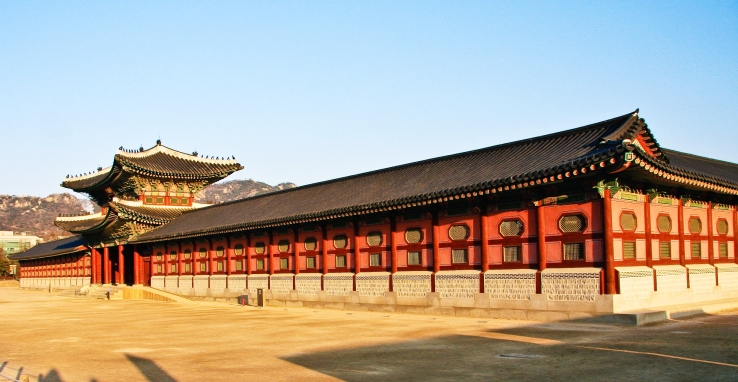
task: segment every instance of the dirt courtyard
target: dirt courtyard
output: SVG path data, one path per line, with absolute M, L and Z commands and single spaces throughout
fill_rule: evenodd
M 576 323 L 550 323 L 290 308 L 257 308 L 206 302 L 176 303 L 130 300 L 110 301 L 60 296 L 46 292 L 0 288 L 0 374 L 14 378 L 22 374 L 30 375 L 32 381 L 193 381 L 280 380 L 539 380 L 738 380 L 738 311 L 641 327 Z

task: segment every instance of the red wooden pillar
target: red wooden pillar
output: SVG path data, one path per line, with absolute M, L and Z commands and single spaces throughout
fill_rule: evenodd
M 537 237 L 538 259 L 538 272 L 536 276 L 536 293 L 540 294 L 542 289 L 542 273 L 546 268 L 547 263 L 546 250 L 546 240 L 545 217 L 543 201 L 542 199 L 536 209 L 537 217 Z
M 227 275 L 231 275 L 232 269 L 231 263 L 232 261 L 234 252 L 232 240 L 230 238 L 226 238 L 226 266 L 225 270 Z
M 170 247 L 168 245 L 164 245 L 163 256 L 164 263 L 163 267 L 164 269 L 163 270 L 164 276 L 168 276 L 169 274 L 169 258 L 171 251 Z
M 198 268 L 198 261 L 197 263 L 199 256 L 199 247 L 197 243 L 197 240 L 193 240 L 192 243 L 193 246 L 192 251 L 192 266 L 193 284 L 194 282 L 194 276 L 196 276 L 199 269 Z
M 355 274 L 359 274 L 361 270 L 360 245 L 359 244 L 360 240 L 359 221 L 356 221 L 354 228 L 354 238 L 353 242 L 354 248 Z
M 215 245 L 212 239 L 208 239 L 209 246 L 208 253 L 208 272 L 209 276 L 213 276 L 213 266 L 214 254 L 215 250 L 214 249 L 214 245 Z
M 134 284 L 143 284 L 143 281 L 141 279 L 140 269 L 142 265 L 142 261 L 138 248 L 137 244 L 133 244 L 134 267 L 133 271 L 134 275 Z
M 245 247 L 246 255 L 246 261 L 247 259 L 246 270 L 247 276 L 252 274 L 252 264 L 251 266 L 252 255 L 251 240 L 250 235 L 246 235 L 246 249 Z M 247 278 L 247 284 L 248 282 L 248 276 Z
M 431 292 L 435 292 L 435 281 L 436 275 L 440 270 L 440 244 L 439 240 L 440 236 L 440 228 L 438 218 L 438 211 L 434 211 L 432 217 L 432 223 L 433 227 L 432 232 L 433 259 L 433 272 L 431 280 Z
M 681 267 L 686 265 L 685 244 L 684 219 L 684 212 L 683 199 L 680 197 L 678 200 L 678 228 L 679 250 L 679 259 Z
M 713 236 L 713 205 L 712 201 L 709 201 L 708 204 L 707 218 L 708 222 L 708 248 L 709 264 L 714 266 L 714 259 Z
M 604 207 L 603 209 L 605 221 L 604 227 L 605 245 L 605 294 L 617 294 L 617 291 L 614 262 L 613 220 L 613 216 L 611 194 L 611 189 L 605 189 L 603 201 Z
M 299 274 L 300 268 L 298 245 L 299 237 L 298 227 L 295 227 L 294 230 L 294 241 L 293 239 L 294 244 L 292 248 L 292 252 L 294 264 L 294 271 L 295 275 Z M 293 286 L 294 290 L 295 286 Z
M 481 262 L 480 285 L 479 292 L 484 294 L 485 290 L 484 281 L 484 276 L 485 272 L 489 270 L 489 253 L 488 234 L 489 236 L 488 227 L 488 220 L 486 216 L 486 204 L 481 207 L 480 217 L 479 215 L 480 223 L 481 251 L 482 257 Z
M 95 267 L 97 250 L 93 247 L 91 247 L 90 256 L 90 283 L 93 284 L 99 283 L 98 282 L 96 275 L 96 265 Z
M 390 219 L 390 235 L 391 263 L 391 273 L 389 287 L 390 291 L 393 291 L 393 280 L 394 274 L 396 274 L 398 270 L 397 261 L 398 254 L 397 251 L 397 242 L 396 223 L 395 218 L 393 215 Z
M 109 247 L 103 247 L 103 251 L 104 273 L 104 284 L 111 284 L 112 274 L 111 266 L 112 264 L 110 258 Z
M 182 263 L 183 259 L 182 248 L 181 242 L 176 245 L 177 251 L 177 275 L 180 276 L 182 275 Z
M 118 249 L 118 283 L 121 284 L 125 284 L 124 253 L 124 246 L 119 244 Z
M 738 262 L 738 205 L 734 206 L 734 222 L 733 226 L 734 230 L 733 234 L 734 248 L 735 246 L 734 253 L 734 260 L 737 264 Z
M 650 198 L 647 193 L 644 197 L 644 218 L 645 222 L 644 226 L 645 230 L 646 248 L 646 264 L 649 268 L 653 266 L 653 259 L 652 236 L 651 211 L 651 205 Z
M 269 275 L 273 275 L 274 273 L 274 252 L 275 252 L 273 248 L 274 243 L 273 242 L 273 234 L 271 230 L 268 233 L 267 255 L 268 257 L 268 271 Z
M 326 260 L 328 253 L 328 249 L 327 227 L 324 223 L 321 228 L 322 228 L 322 232 L 321 255 L 321 262 L 322 274 L 325 275 L 329 272 L 326 265 Z M 323 277 L 321 277 L 321 290 L 324 290 L 324 286 Z
M 155 269 L 156 270 L 155 260 L 156 260 L 155 254 L 152 250 L 152 253 L 150 257 L 150 274 L 152 277 L 156 275 Z

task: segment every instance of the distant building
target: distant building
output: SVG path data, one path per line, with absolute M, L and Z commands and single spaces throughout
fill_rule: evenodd
M 29 235 L 24 232 L 0 231 L 0 246 L 4 251 L 6 255 L 12 254 L 24 251 L 43 241 L 42 239 L 36 236 Z

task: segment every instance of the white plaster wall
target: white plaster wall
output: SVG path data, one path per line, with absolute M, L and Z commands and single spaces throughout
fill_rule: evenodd
M 360 296 L 384 296 L 385 292 L 389 291 L 389 287 L 390 273 L 386 272 L 365 272 L 356 275 L 356 289 Z
M 687 290 L 687 279 L 686 268 L 675 265 L 670 266 L 655 266 L 653 267 L 656 272 L 657 279 L 657 283 L 656 287 L 659 293 L 663 295 L 678 295 Z
M 547 269 L 542 272 L 541 277 L 541 289 L 542 293 L 547 295 L 549 300 L 556 301 L 582 301 L 591 302 L 595 301 L 595 296 L 600 295 L 600 268 L 562 268 L 560 269 Z
M 165 288 L 165 276 L 152 276 L 151 279 L 151 287 L 154 288 L 162 290 L 166 289 Z
M 268 281 L 269 275 L 263 274 L 258 275 L 252 275 L 248 276 L 247 281 L 248 289 L 250 293 L 257 293 L 257 289 L 264 289 L 264 290 L 268 289 Z
M 274 293 L 285 294 L 289 294 L 293 289 L 293 274 L 278 274 L 276 275 L 272 275 L 270 279 L 270 290 Z
M 398 297 L 426 297 L 426 293 L 431 292 L 431 272 L 398 272 L 392 275 L 393 290 Z
M 353 274 L 349 273 L 336 273 L 334 274 L 327 274 L 323 276 L 323 283 L 324 289 L 327 295 L 348 296 L 351 291 L 353 291 Z
M 722 290 L 738 290 L 738 264 L 715 264 L 718 274 L 718 281 L 719 285 Z
M 171 293 L 177 293 L 179 286 L 179 277 L 177 276 L 164 276 L 165 283 L 164 290 Z
M 210 291 L 213 292 L 218 293 L 222 293 L 225 291 L 227 284 L 226 285 L 227 280 L 227 276 L 225 275 L 212 275 L 214 276 L 210 276 Z
M 705 264 L 701 264 L 699 265 L 687 265 L 689 272 L 689 283 L 690 289 L 692 289 L 694 293 L 712 293 L 714 288 L 716 285 L 716 270 L 713 266 Z
M 230 275 L 227 277 L 228 287 L 229 291 L 234 292 L 243 292 L 247 291 L 246 286 L 246 282 L 247 276 L 243 274 L 237 275 Z
M 480 271 L 441 271 L 435 274 L 435 290 L 439 295 L 440 298 L 462 298 L 473 299 L 480 290 Z
M 490 299 L 495 300 L 529 300 L 531 294 L 536 294 L 536 270 L 528 269 L 522 270 L 492 270 L 485 272 L 484 279 L 484 291 L 490 295 Z
M 310 295 L 317 295 L 321 288 L 321 274 L 310 273 L 308 274 L 299 274 L 295 276 L 295 280 L 296 288 L 299 294 Z
M 633 267 L 615 267 L 619 278 L 620 294 L 625 300 L 640 300 L 650 298 L 654 290 L 654 286 L 653 269 L 643 266 L 635 266 Z
M 193 286 L 194 292 L 196 296 L 206 296 L 209 285 L 209 275 L 197 275 L 193 277 Z

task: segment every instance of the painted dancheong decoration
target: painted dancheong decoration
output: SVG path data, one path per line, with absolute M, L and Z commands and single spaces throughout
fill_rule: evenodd
M 370 172 L 202 208 L 192 202 L 196 191 L 242 168 L 234 159 L 210 159 L 174 151 L 158 144 L 150 150 L 118 151 L 112 167 L 65 180 L 63 186 L 86 193 L 104 209 L 99 215 L 59 218 L 56 224 L 79 236 L 41 245 L 14 256 L 22 263 L 23 286 L 37 287 L 61 278 L 87 278 L 90 283 L 145 284 L 183 295 L 222 298 L 254 293 L 262 288 L 271 304 L 361 304 L 370 309 L 399 309 L 407 306 L 457 311 L 475 309 L 501 315 L 542 310 L 594 315 L 685 302 L 695 302 L 738 297 L 738 274 L 736 232 L 738 221 L 738 165 L 661 148 L 638 110 L 609 120 L 553 134 Z

